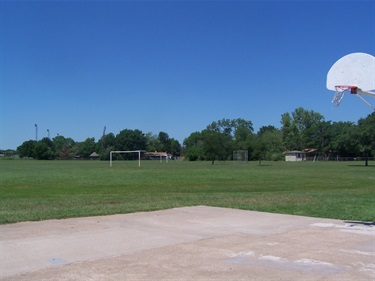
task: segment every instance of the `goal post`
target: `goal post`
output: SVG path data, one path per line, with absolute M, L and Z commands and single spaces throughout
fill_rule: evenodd
M 248 162 L 248 150 L 235 150 L 237 151 L 233 151 L 233 161 L 236 161 L 237 163 L 242 162 Z
M 112 157 L 113 153 L 121 154 L 134 153 L 138 153 L 138 166 L 140 169 L 141 165 L 141 152 L 143 151 L 139 150 L 135 150 L 137 151 L 111 151 L 110 154 L 110 167 L 112 167 Z

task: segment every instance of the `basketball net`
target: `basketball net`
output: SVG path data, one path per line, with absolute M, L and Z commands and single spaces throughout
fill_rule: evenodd
M 351 94 L 357 94 L 357 89 L 359 89 L 355 86 L 344 86 L 338 85 L 340 86 L 335 86 L 335 92 L 334 96 L 332 100 L 332 103 L 337 107 L 339 106 L 344 96 L 345 92 L 350 91 Z

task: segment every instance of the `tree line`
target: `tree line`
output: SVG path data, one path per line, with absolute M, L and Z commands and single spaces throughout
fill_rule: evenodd
M 345 157 L 373 157 L 375 153 L 375 112 L 356 122 L 335 122 L 327 121 L 320 113 L 299 107 L 292 112 L 288 112 L 281 115 L 281 127 L 277 128 L 273 126 L 263 126 L 255 134 L 252 121 L 242 119 L 224 119 L 212 122 L 205 129 L 191 133 L 181 144 L 164 132 L 154 135 L 150 133 L 146 134 L 139 130 L 132 130 L 126 129 L 121 131 L 116 136 L 112 133 L 105 135 L 96 142 L 94 138 L 88 138 L 83 142 L 76 142 L 72 139 L 59 136 L 52 139 L 46 138 L 38 141 L 28 140 L 16 149 L 20 157 L 29 157 L 37 159 L 57 159 L 88 158 L 93 151 L 97 152 L 103 160 L 108 159 L 110 150 L 132 150 L 165 151 L 176 157 L 183 157 L 191 161 L 200 160 L 214 161 L 219 160 L 231 160 L 234 150 L 247 150 L 249 160 L 284 160 L 284 152 L 293 150 L 306 151 L 314 151 L 314 156 L 319 156 L 325 159 L 336 156 Z
M 200 132 L 193 132 L 184 142 L 186 157 L 190 160 L 208 160 L 212 161 L 230 159 L 234 150 L 248 150 L 249 160 L 283 160 L 285 151 L 295 150 L 302 151 L 312 151 L 314 157 L 318 156 L 322 159 L 327 159 L 335 157 L 373 157 L 375 153 L 375 112 L 355 123 L 351 122 L 336 122 L 326 121 L 320 113 L 299 107 L 292 112 L 288 112 L 281 115 L 281 129 L 271 126 L 263 126 L 255 134 L 252 122 L 241 119 L 224 119 L 213 122 Z
M 60 135 L 51 139 L 46 137 L 38 141 L 33 140 L 25 141 L 17 148 L 17 152 L 21 158 L 30 158 L 43 160 L 62 159 L 88 159 L 93 152 L 98 153 L 101 160 L 109 160 L 110 151 L 116 150 L 121 151 L 143 150 L 148 151 L 166 151 L 175 156 L 181 155 L 181 146 L 179 142 L 171 137 L 165 132 L 159 132 L 158 136 L 151 133 L 144 134 L 141 130 L 137 130 L 124 129 L 116 135 L 112 133 L 104 135 L 97 141 L 93 138 L 88 138 L 82 142 L 76 142 L 71 138 L 66 138 Z M 132 155 L 116 155 L 115 157 L 120 158 L 133 157 Z

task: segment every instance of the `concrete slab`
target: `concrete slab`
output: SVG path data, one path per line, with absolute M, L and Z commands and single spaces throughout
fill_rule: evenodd
M 375 280 L 375 227 L 374 223 L 346 222 L 335 220 L 265 213 L 212 207 L 196 206 L 144 213 L 20 223 L 0 226 L 0 280 L 157 280 L 297 280 Z

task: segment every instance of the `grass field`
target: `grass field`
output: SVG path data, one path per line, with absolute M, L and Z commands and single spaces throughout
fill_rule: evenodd
M 169 163 L 154 161 L 142 161 L 142 167 L 138 168 L 138 162 L 115 162 L 111 169 L 108 162 L 100 161 L 44 161 L 22 160 L 2 160 L 0 164 L 1 197 L 0 202 L 0 224 L 50 219 L 148 211 L 175 207 L 201 205 L 216 206 L 288 214 L 361 221 L 375 221 L 375 163 L 371 162 L 367 168 L 363 162 L 305 162 L 301 163 L 285 162 L 264 162 L 259 166 L 256 161 L 241 165 L 229 162 L 212 165 L 208 162 L 169 161 Z

